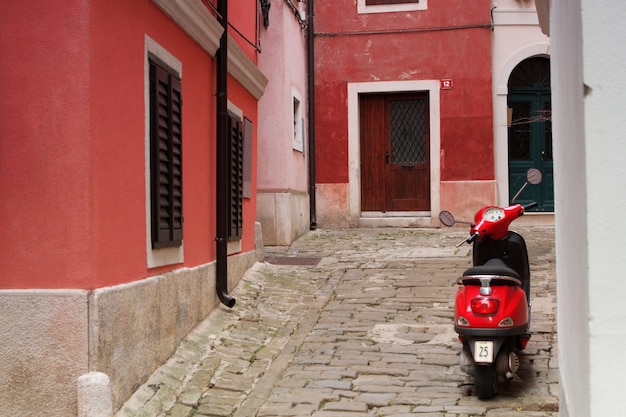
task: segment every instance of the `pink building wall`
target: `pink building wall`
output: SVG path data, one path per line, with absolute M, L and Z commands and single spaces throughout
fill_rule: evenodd
M 306 29 L 286 2 L 272 2 L 268 27 L 260 27 L 260 40 L 262 51 L 259 55 L 259 68 L 271 78 L 264 95 L 259 102 L 259 155 L 258 159 L 257 218 L 262 227 L 264 244 L 269 245 L 289 245 L 294 240 L 309 230 L 309 202 L 308 187 L 309 145 L 308 129 L 307 42 Z M 296 120 L 294 116 L 294 100 L 299 100 L 300 113 Z M 295 142 L 294 133 L 295 129 L 300 135 L 300 147 Z M 298 1 L 292 3 L 302 6 Z

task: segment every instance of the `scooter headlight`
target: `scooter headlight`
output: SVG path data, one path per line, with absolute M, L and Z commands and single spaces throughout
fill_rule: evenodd
M 460 326 L 465 327 L 470 326 L 470 322 L 464 317 L 463 316 L 459 316 L 459 317 L 457 320 L 457 325 Z
M 514 326 L 514 322 L 512 318 L 511 317 L 507 317 L 499 322 L 498 327 L 510 327 Z

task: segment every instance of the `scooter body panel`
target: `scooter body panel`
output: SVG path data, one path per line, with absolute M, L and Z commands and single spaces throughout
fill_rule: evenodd
M 506 335 L 523 333 L 528 331 L 529 315 L 528 305 L 525 293 L 521 287 L 509 285 L 491 285 L 492 294 L 487 296 L 480 294 L 481 285 L 462 285 L 457 292 L 455 304 L 455 329 L 462 335 L 467 327 L 468 333 L 475 329 L 481 329 L 483 334 L 492 332 L 494 336 L 499 334 Z M 499 306 L 494 314 L 477 314 L 472 309 L 472 300 L 489 300 L 495 300 Z M 460 324 L 461 315 L 467 321 L 465 325 Z

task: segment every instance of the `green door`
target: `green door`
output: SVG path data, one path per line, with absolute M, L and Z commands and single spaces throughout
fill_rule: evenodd
M 525 204 L 535 201 L 539 204 L 530 211 L 550 212 L 554 211 L 554 190 L 551 112 L 551 98 L 549 84 L 549 60 L 542 58 L 531 58 L 531 60 L 540 60 L 547 61 L 547 66 L 534 64 L 531 68 L 523 62 L 518 67 L 522 67 L 529 82 L 522 84 L 518 79 L 513 87 L 509 81 L 508 107 L 511 114 L 508 138 L 509 173 L 509 201 L 516 194 L 524 183 L 526 171 L 534 166 L 543 172 L 543 180 L 540 185 L 527 187 L 525 191 L 517 198 L 516 203 Z M 536 74 L 529 74 L 533 68 Z M 547 87 L 546 84 L 546 69 L 547 71 Z M 517 73 L 515 69 L 512 76 Z

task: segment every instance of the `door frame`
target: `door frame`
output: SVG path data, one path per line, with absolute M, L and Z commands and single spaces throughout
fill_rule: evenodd
M 362 217 L 361 206 L 360 148 L 359 105 L 359 94 L 366 93 L 428 92 L 429 98 L 430 158 L 431 205 L 430 211 L 418 212 L 390 212 L 388 217 L 415 217 L 425 220 L 424 226 L 429 226 L 436 221 L 440 206 L 440 80 L 429 80 L 390 81 L 347 83 L 348 101 L 348 148 L 349 182 L 349 216 L 350 224 L 358 224 L 358 220 Z
M 511 55 L 497 72 L 494 71 L 493 106 L 494 130 L 494 145 L 495 175 L 497 190 L 498 205 L 504 207 L 509 206 L 509 176 L 508 153 L 508 81 L 511 74 L 515 67 L 525 59 L 537 56 L 549 58 L 550 43 L 546 42 L 539 42 L 525 47 L 518 50 Z

